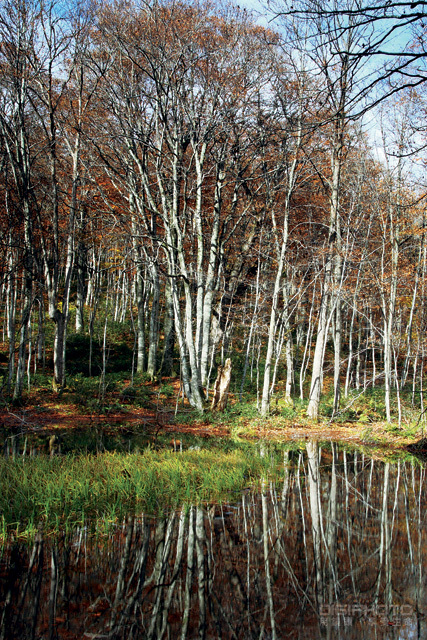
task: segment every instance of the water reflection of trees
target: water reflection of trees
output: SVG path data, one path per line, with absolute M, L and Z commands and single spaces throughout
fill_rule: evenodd
M 426 523 L 425 470 L 410 462 L 385 464 L 356 453 L 339 452 L 335 446 L 322 451 L 316 444 L 308 443 L 305 452 L 284 454 L 284 480 L 280 485 L 264 482 L 259 493 L 245 492 L 237 504 L 208 507 L 185 507 L 157 521 L 144 517 L 131 518 L 108 539 L 88 537 L 82 530 L 71 541 L 47 542 L 39 533 L 31 549 L 15 543 L 4 551 L 1 563 L 1 617 L 0 640 L 16 638 L 232 638 L 394 638 L 425 638 L 425 527 Z

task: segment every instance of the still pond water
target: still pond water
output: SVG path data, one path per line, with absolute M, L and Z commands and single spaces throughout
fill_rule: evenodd
M 16 543 L 2 550 L 0 569 L 0 640 L 84 638 L 139 639 L 221 638 L 226 639 L 320 638 L 343 639 L 404 639 L 427 638 L 427 498 L 425 465 L 414 460 L 384 463 L 357 452 L 346 452 L 333 445 L 326 448 L 308 442 L 305 449 L 284 453 L 285 479 L 279 483 L 265 482 L 261 491 L 246 490 L 234 504 L 189 506 L 158 520 L 142 516 L 131 518 L 109 536 L 89 536 L 85 530 L 77 531 L 71 540 L 55 542 L 39 537 L 30 547 Z

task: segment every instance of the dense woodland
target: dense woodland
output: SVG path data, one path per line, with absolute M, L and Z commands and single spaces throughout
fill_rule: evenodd
M 384 388 L 387 419 L 391 420 L 391 399 L 409 387 L 423 412 L 423 378 L 427 361 L 427 263 L 424 162 L 426 96 L 424 87 L 425 3 L 374 3 L 363 10 L 354 1 L 322 3 L 324 10 L 314 1 L 278 7 L 269 28 L 260 25 L 250 12 L 231 5 L 190 2 L 61 3 L 54 0 L 6 0 L 0 9 L 0 291 L 4 398 L 21 399 L 36 372 L 52 365 L 55 391 L 65 388 L 71 345 L 85 346 L 85 375 L 104 376 L 118 361 L 119 346 L 130 379 L 142 373 L 148 378 L 179 376 L 189 405 L 203 411 L 219 367 L 231 357 L 236 391 L 258 390 L 259 411 L 267 415 L 273 395 L 308 400 L 307 415 L 316 419 L 322 392 L 333 393 L 334 416 L 349 394 L 376 386 Z M 408 48 L 397 38 L 398 53 L 386 44 L 400 25 Z

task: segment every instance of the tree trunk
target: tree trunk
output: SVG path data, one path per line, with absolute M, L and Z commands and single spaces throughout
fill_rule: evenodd
M 15 367 L 15 345 L 16 323 L 16 304 L 17 298 L 16 267 L 13 260 L 13 252 L 10 250 L 9 261 L 9 271 L 6 296 L 7 306 L 7 332 L 9 348 L 8 363 L 7 389 L 10 394 Z
M 163 327 L 164 337 L 163 353 L 161 369 L 162 375 L 167 376 L 174 376 L 173 358 L 175 339 L 174 316 L 173 303 L 170 283 L 167 279 L 165 287 L 165 315 Z
M 64 314 L 57 309 L 56 310 L 53 319 L 55 323 L 54 354 L 54 368 L 53 387 L 55 392 L 61 391 L 65 385 L 65 359 L 64 354 L 65 350 L 66 328 L 66 318 Z
M 318 420 L 320 400 L 323 382 L 323 364 L 330 318 L 328 318 L 329 298 L 330 295 L 329 290 L 330 282 L 329 284 L 330 273 L 327 265 L 325 268 L 325 279 L 323 285 L 323 291 L 320 304 L 317 335 L 315 349 L 313 359 L 312 372 L 309 399 L 307 410 L 307 416 L 312 419 Z
M 160 292 L 160 284 L 157 264 L 151 263 L 149 269 L 151 278 L 152 300 L 150 319 L 148 342 L 148 350 L 147 373 L 152 381 L 154 379 L 157 372 L 157 357 L 159 337 L 159 314 Z
M 219 367 L 217 377 L 213 391 L 213 396 L 211 404 L 211 410 L 216 411 L 223 411 L 227 405 L 229 385 L 230 385 L 231 373 L 231 359 L 227 358 L 224 366 Z

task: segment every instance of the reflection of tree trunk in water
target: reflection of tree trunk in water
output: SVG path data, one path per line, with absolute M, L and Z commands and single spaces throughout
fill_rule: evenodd
M 61 551 L 60 558 L 60 571 L 58 579 L 58 592 L 62 601 L 62 607 L 67 610 L 69 609 L 69 585 L 71 572 L 70 561 L 70 545 L 64 544 Z M 67 632 L 69 628 L 69 621 L 67 618 L 66 625 Z
M 263 532 L 264 565 L 265 569 L 266 590 L 267 594 L 267 601 L 270 615 L 271 635 L 272 640 L 276 640 L 276 632 L 274 612 L 274 606 L 271 581 L 269 561 L 269 551 L 268 546 L 269 538 L 268 515 L 265 480 L 263 480 L 263 489 L 261 494 L 262 508 Z
M 160 621 L 163 615 L 161 608 L 163 600 L 163 593 L 165 585 L 165 577 L 167 569 L 169 565 L 169 557 L 175 518 L 175 513 L 172 513 L 167 522 L 166 532 L 164 524 L 162 528 L 165 533 L 161 546 L 161 552 L 157 553 L 156 562 L 157 566 L 154 571 L 155 580 L 154 584 L 156 588 L 156 598 L 151 615 L 151 619 L 149 629 L 146 636 L 147 640 L 151 640 L 151 638 L 159 638 L 160 627 Z M 157 534 L 156 530 L 156 538 L 158 539 Z
M 387 508 L 389 480 L 389 463 L 386 463 L 384 469 L 383 499 L 382 506 L 380 527 L 381 525 L 381 532 L 379 552 L 379 567 L 375 592 L 374 599 L 375 604 L 377 604 L 378 600 L 381 582 L 382 570 L 383 568 L 385 551 L 389 542 L 388 537 L 388 513 Z
M 420 604 L 425 602 L 424 595 L 423 564 L 423 534 L 425 530 L 422 520 L 422 516 L 421 501 L 422 497 L 425 493 L 424 481 L 425 479 L 425 469 L 418 469 L 419 474 L 418 489 L 418 495 L 415 494 L 415 477 L 414 463 L 412 463 L 412 467 L 413 489 L 416 502 L 417 511 L 418 539 L 417 551 L 418 557 L 418 579 L 416 583 L 416 597 L 417 611 L 418 611 Z
M 12 615 L 13 613 L 12 607 L 13 599 L 13 589 L 16 577 L 13 570 L 15 566 L 19 561 L 19 552 L 17 547 L 12 547 L 10 554 L 9 564 L 12 570 L 7 575 L 7 584 L 5 581 L 3 605 L 2 614 L 0 620 L 0 640 L 7 640 L 10 636 L 9 630 L 13 625 Z M 30 567 L 26 579 L 23 585 L 23 594 L 25 594 L 28 584 L 30 572 Z M 21 608 L 24 600 L 24 595 L 20 597 L 19 608 Z
M 328 598 L 329 604 L 339 600 L 339 585 L 337 579 L 337 528 L 336 524 L 337 520 L 337 488 L 336 465 L 336 445 L 332 443 L 332 459 L 331 482 L 327 515 L 327 545 L 329 561 L 328 570 Z
M 189 511 L 189 526 L 188 533 L 187 556 L 187 567 L 184 600 L 184 608 L 182 618 L 181 637 L 180 635 L 181 640 L 185 640 L 187 634 L 190 610 L 191 592 L 193 580 L 193 567 L 194 545 L 194 507 L 191 507 Z
M 416 572 L 413 543 L 412 539 L 410 519 L 409 508 L 409 491 L 408 480 L 407 467 L 404 462 L 403 469 L 404 497 L 405 511 L 405 519 L 407 535 L 409 552 L 409 556 L 413 575 L 415 576 Z M 413 470 L 413 462 L 411 466 Z M 414 499 L 415 497 L 415 491 L 414 493 Z
M 34 579 L 34 587 L 32 590 L 34 594 L 34 605 L 31 623 L 31 640 L 34 640 L 36 636 L 36 628 L 38 616 L 40 608 L 39 604 L 40 602 L 41 590 L 43 571 L 43 565 L 44 547 L 41 533 L 38 533 L 39 538 L 34 547 L 33 554 L 36 555 L 34 564 L 37 563 L 36 573 Z M 29 579 L 31 584 L 31 577 L 29 572 Z
M 368 489 L 366 495 L 366 504 L 365 517 L 367 520 L 368 516 L 368 513 L 371 505 L 370 504 L 371 490 L 372 486 L 372 482 L 374 467 L 374 461 L 373 459 L 371 460 L 370 469 L 369 480 L 368 485 Z
M 396 479 L 395 493 L 394 497 L 392 522 L 388 531 L 386 551 L 386 603 L 391 607 L 393 603 L 393 596 L 392 573 L 393 568 L 392 559 L 392 543 L 394 527 L 395 527 L 396 515 L 398 514 L 399 492 L 401 472 L 401 463 L 399 460 L 398 465 L 398 471 Z
M 280 501 L 280 506 L 275 491 L 271 490 L 271 502 L 276 524 L 275 541 L 273 548 L 274 552 L 274 568 L 273 575 L 275 581 L 278 576 L 278 572 L 281 560 L 281 556 L 284 552 L 282 541 L 283 533 L 286 526 L 287 529 L 288 523 L 286 522 L 287 504 L 287 499 L 289 488 L 289 451 L 284 451 L 284 475 L 282 491 Z
M 299 567 L 295 567 L 295 558 L 289 559 L 285 541 L 286 539 L 285 528 L 290 531 L 290 524 L 289 520 L 296 509 L 296 504 L 291 505 L 288 515 L 288 496 L 293 496 L 290 492 L 290 487 L 291 477 L 289 465 L 289 450 L 284 453 L 284 481 L 281 496 L 280 513 L 275 491 L 271 491 L 272 506 L 277 524 L 277 531 L 275 535 L 276 539 L 274 547 L 276 561 L 274 579 L 280 579 L 280 575 L 278 571 L 280 562 L 284 567 L 299 603 L 300 613 L 302 617 L 306 606 L 311 604 L 306 587 L 307 583 L 308 567 L 302 583 L 296 573 Z M 307 565 L 307 549 L 304 535 L 304 541 L 305 559 L 300 555 L 298 565 L 303 564 L 304 559 Z M 300 481 L 300 476 L 298 472 L 297 484 L 299 492 L 301 492 Z M 295 545 L 301 550 L 300 540 L 295 540 Z M 303 511 L 301 511 L 303 520 L 302 529 L 305 525 Z M 300 506 L 303 510 L 303 503 L 300 498 Z
M 290 466 L 289 450 L 285 450 L 283 459 L 284 469 L 284 477 L 282 493 L 282 509 L 284 516 L 287 510 L 286 505 L 289 491 L 290 475 Z
M 144 587 L 147 561 L 150 538 L 150 525 L 148 520 L 144 518 L 143 533 L 143 539 L 141 547 L 136 557 L 132 573 L 127 581 L 127 592 L 130 586 L 133 582 L 135 576 L 138 575 L 136 586 L 132 595 L 130 596 L 126 593 L 124 600 L 127 604 L 122 611 L 121 616 L 118 620 L 115 627 L 110 630 L 110 639 L 120 636 L 120 631 L 131 617 L 133 611 L 140 606 L 141 596 Z
M 19 588 L 19 598 L 16 602 L 16 586 L 17 575 L 16 570 L 21 566 L 22 560 L 19 547 L 12 547 L 7 576 L 7 582 L 4 589 L 5 596 L 2 602 L 2 613 L 0 621 L 0 640 L 7 640 L 12 637 L 16 637 L 24 621 L 26 631 L 29 626 L 28 633 L 24 636 L 32 639 L 36 638 L 36 628 L 40 607 L 40 601 L 43 571 L 44 545 L 42 534 L 37 532 L 25 576 L 21 576 Z M 23 610 L 27 607 L 30 615 L 23 617 Z
M 159 581 L 159 576 L 161 569 L 161 564 L 164 545 L 165 538 L 166 522 L 164 518 L 160 518 L 156 523 L 155 536 L 155 551 L 156 555 L 154 564 L 151 575 L 147 579 L 145 586 L 147 586 L 152 583 L 157 584 Z
M 118 610 L 121 605 L 123 605 L 123 598 L 125 586 L 125 579 L 129 563 L 132 543 L 134 523 L 134 520 L 131 516 L 128 520 L 126 528 L 126 536 L 124 550 L 121 558 L 120 567 L 118 575 L 115 596 L 113 605 L 110 625 L 112 629 L 114 629 L 116 622 Z
M 54 545 L 51 550 L 51 578 L 49 598 L 49 640 L 53 640 L 56 636 L 55 629 L 56 607 L 57 602 L 58 580 L 58 563 L 57 550 Z
M 169 612 L 178 574 L 181 567 L 184 542 L 186 515 L 186 510 L 184 506 L 181 510 L 179 522 L 178 537 L 176 547 L 176 553 L 172 576 L 168 582 L 170 586 L 168 589 L 163 608 L 162 625 L 160 633 L 158 637 L 163 638 L 166 631 L 166 627 L 168 619 Z
M 276 508 L 276 518 L 278 525 L 278 530 L 276 540 L 276 545 L 282 546 L 280 544 L 284 530 L 288 525 L 286 521 L 287 511 L 287 501 L 289 489 L 290 476 L 289 459 L 289 452 L 288 450 L 284 452 L 283 465 L 284 463 L 284 476 L 281 497 L 280 513 L 279 514 L 278 503 L 274 496 L 272 495 L 273 504 Z M 280 559 L 280 554 L 276 553 L 275 572 Z
M 391 607 L 393 603 L 392 570 L 393 569 L 392 562 L 392 542 L 394 526 L 398 507 L 398 498 L 400 482 L 401 465 L 399 460 L 397 467 L 397 476 L 395 482 L 395 493 L 393 507 L 393 513 L 391 525 L 386 529 L 385 542 L 386 540 L 385 549 L 385 569 L 386 573 L 385 596 L 385 604 Z
M 302 453 L 300 453 L 298 463 L 296 479 L 297 481 L 298 492 L 301 515 L 303 543 L 304 553 L 304 558 L 300 557 L 299 559 L 302 565 L 304 560 L 305 570 L 305 583 L 303 586 L 305 591 L 307 587 L 309 580 L 310 573 L 308 560 L 309 556 L 308 552 L 306 534 L 306 528 L 305 513 L 304 504 L 301 487 L 301 477 L 300 473 L 301 463 L 303 458 Z
M 199 627 L 198 632 L 200 640 L 206 637 L 206 604 L 205 591 L 206 573 L 204 549 L 206 542 L 206 534 L 204 526 L 204 517 L 203 510 L 200 506 L 196 506 L 196 548 L 198 575 L 198 590 L 199 612 Z
M 319 456 L 317 444 L 313 442 L 308 442 L 306 446 L 308 461 L 310 505 L 311 518 L 312 522 L 313 547 L 316 581 L 316 593 L 318 604 L 323 604 L 323 589 L 322 568 L 321 545 L 321 526 L 320 503 L 319 461 Z
M 347 549 L 349 564 L 349 572 L 351 579 L 354 598 L 356 598 L 358 594 L 358 590 L 356 586 L 355 575 L 355 571 L 357 572 L 359 568 L 357 564 L 356 571 L 353 566 L 352 549 L 352 530 L 351 511 L 349 501 L 349 493 L 350 483 L 348 475 L 347 455 L 346 451 L 343 451 L 344 475 L 345 497 L 345 506 L 344 508 L 346 521 L 347 541 Z
M 248 520 L 247 515 L 248 507 L 246 504 L 247 498 L 245 494 L 243 494 L 242 499 L 242 505 L 244 526 L 244 530 L 246 545 L 246 611 L 248 630 L 250 627 L 250 621 L 251 617 L 250 608 L 250 590 L 251 582 L 250 578 L 251 558 L 251 549 L 249 541 L 249 535 Z

